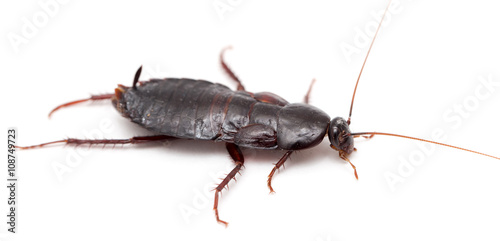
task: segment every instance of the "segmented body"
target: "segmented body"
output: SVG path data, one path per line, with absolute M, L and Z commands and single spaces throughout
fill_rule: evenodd
M 154 79 L 140 84 L 136 89 L 128 87 L 120 86 L 116 91 L 116 96 L 113 101 L 116 108 L 127 118 L 151 131 L 156 133 L 180 138 L 222 141 L 235 143 L 241 146 L 263 149 L 301 149 L 310 147 L 319 143 L 325 135 L 330 119 L 328 115 L 315 107 L 304 104 L 270 103 L 257 99 L 250 93 L 243 91 L 234 91 L 223 85 L 202 80 L 167 78 L 169 79 Z

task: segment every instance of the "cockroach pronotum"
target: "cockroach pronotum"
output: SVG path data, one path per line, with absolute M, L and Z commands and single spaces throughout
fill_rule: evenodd
M 105 145 L 122 144 L 134 144 L 168 140 L 179 138 L 225 142 L 226 148 L 235 164 L 234 168 L 215 189 L 214 210 L 217 222 L 227 225 L 227 223 L 219 218 L 218 207 L 219 194 L 242 168 L 245 159 L 239 147 L 258 149 L 276 149 L 285 151 L 268 176 L 267 184 L 270 192 L 274 192 L 271 183 L 274 174 L 295 151 L 311 148 L 319 144 L 327 135 L 332 149 L 338 151 L 340 157 L 352 166 L 355 178 L 359 178 L 356 169 L 348 157 L 354 150 L 354 138 L 370 138 L 376 135 L 382 135 L 412 139 L 458 149 L 497 159 L 498 157 L 467 149 L 423 139 L 396 134 L 377 132 L 351 132 L 349 128 L 356 91 L 364 67 L 385 15 L 384 13 L 373 38 L 358 76 L 352 97 L 348 118 L 336 117 L 332 119 L 323 111 L 308 104 L 311 90 L 314 83 L 314 79 L 305 96 L 304 103 L 290 103 L 277 95 L 268 92 L 254 93 L 246 91 L 242 83 L 225 62 L 223 56 L 226 49 L 221 52 L 220 59 L 222 67 L 237 84 L 237 90 L 234 91 L 223 85 L 201 80 L 168 78 L 164 79 L 152 79 L 148 81 L 139 81 L 142 67 L 137 70 L 131 88 L 120 84 L 113 94 L 94 95 L 89 98 L 62 104 L 51 111 L 49 117 L 54 111 L 82 102 L 109 99 L 118 111 L 133 122 L 158 135 L 152 136 L 140 136 L 127 139 L 78 139 L 72 138 L 19 148 L 24 149 L 36 148 L 58 143 L 71 144 Z M 390 2 L 385 11 L 390 7 Z

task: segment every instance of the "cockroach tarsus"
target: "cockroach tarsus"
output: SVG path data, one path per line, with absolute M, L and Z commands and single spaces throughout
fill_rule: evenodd
M 237 84 L 237 90 L 234 91 L 223 85 L 201 80 L 169 78 L 163 79 L 152 79 L 148 81 L 139 81 L 142 66 L 136 71 L 131 88 L 119 84 L 114 94 L 93 95 L 89 98 L 70 102 L 58 106 L 49 113 L 49 117 L 57 110 L 83 102 L 110 99 L 117 110 L 125 117 L 158 135 L 134 137 L 127 139 L 78 139 L 72 138 L 19 148 L 24 149 L 36 148 L 58 143 L 73 144 L 103 145 L 112 144 L 134 144 L 168 140 L 181 138 L 225 142 L 227 151 L 236 165 L 215 188 L 214 209 L 217 222 L 227 225 L 228 223 L 219 218 L 218 203 L 220 193 L 243 167 L 245 159 L 239 147 L 258 149 L 276 149 L 286 151 L 268 175 L 267 185 L 271 193 L 274 192 L 271 182 L 275 173 L 286 161 L 294 151 L 311 148 L 319 144 L 327 135 L 330 142 L 330 147 L 338 152 L 340 157 L 352 166 L 356 180 L 358 175 L 355 167 L 348 157 L 354 150 L 354 139 L 359 137 L 370 138 L 376 135 L 383 135 L 411 139 L 454 148 L 497 159 L 498 157 L 458 147 L 423 139 L 396 134 L 377 132 L 363 132 L 353 133 L 349 130 L 355 95 L 361 75 L 383 20 L 391 2 L 389 2 L 373 38 L 356 82 L 352 98 L 348 119 L 346 120 L 341 117 L 330 118 L 325 112 L 308 104 L 311 91 L 315 81 L 314 78 L 304 98 L 304 103 L 289 103 L 284 99 L 275 94 L 267 92 L 254 93 L 246 91 L 242 83 L 239 79 L 224 61 L 224 52 L 232 47 L 224 48 L 220 54 L 220 64 L 225 71 Z

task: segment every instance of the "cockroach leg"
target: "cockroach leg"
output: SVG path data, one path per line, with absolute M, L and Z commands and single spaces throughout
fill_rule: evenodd
M 350 161 L 347 157 L 347 155 L 344 151 L 340 150 L 339 153 L 339 157 L 346 161 L 351 165 L 354 170 L 354 174 L 357 180 L 358 180 L 358 175 L 356 169 L 356 168 Z
M 71 106 L 80 103 L 88 101 L 94 101 L 98 100 L 111 99 L 116 94 L 103 94 L 101 95 L 92 95 L 90 98 L 78 100 L 66 103 L 58 106 L 52 110 L 49 114 L 49 119 L 53 113 L 61 108 Z M 133 82 L 133 89 L 137 89 L 136 85 L 139 81 L 139 78 L 141 74 L 142 70 L 142 64 L 137 71 L 136 71 Z
M 274 168 L 273 168 L 271 172 L 268 176 L 268 180 L 267 183 L 269 190 L 270 188 L 270 193 L 274 193 L 275 192 L 272 187 L 271 183 L 273 176 L 278 169 L 282 166 L 292 153 L 294 151 L 287 151 L 280 160 L 276 163 Z
M 332 145 L 330 145 L 331 148 L 339 152 L 339 157 L 344 160 L 348 162 L 352 167 L 354 170 L 354 174 L 357 180 L 358 180 L 358 175 L 356 169 L 356 168 L 350 161 L 347 157 L 348 154 L 344 151 L 339 149 Z M 354 151 L 357 151 L 356 147 L 355 149 L 354 147 Z
M 225 62 L 223 57 L 226 50 L 231 49 L 232 49 L 232 46 L 227 46 L 221 51 L 220 56 L 220 62 L 222 66 L 222 67 L 225 71 L 233 80 L 237 82 L 238 85 L 237 88 L 238 91 L 245 91 L 245 89 L 240 80 L 239 79 L 229 67 Z
M 304 98 L 304 103 L 309 104 L 309 100 L 310 94 L 312 90 L 314 83 L 315 85 L 316 79 L 313 79 L 310 84 L 309 88 Z
M 49 116 L 49 119 L 53 113 L 58 110 L 62 108 L 74 105 L 80 103 L 88 101 L 94 101 L 107 99 L 111 99 L 114 95 L 115 94 L 103 94 L 101 95 L 92 95 L 90 98 L 78 100 L 66 103 L 58 106 L 51 111 L 48 116 Z
M 23 147 L 19 146 L 16 147 L 22 150 L 28 149 L 39 148 L 49 145 L 60 143 L 79 145 L 86 144 L 91 145 L 89 146 L 96 145 L 106 145 L 113 144 L 111 145 L 122 144 L 134 144 L 150 142 L 157 141 L 162 141 L 166 140 L 177 139 L 177 138 L 169 136 L 163 135 L 156 135 L 154 136 L 146 136 L 134 137 L 127 139 L 82 139 L 70 138 L 57 141 L 49 142 L 37 145 Z
M 17 146 L 15 147 L 21 150 L 31 149 L 35 148 L 39 148 L 49 145 L 60 143 L 67 143 L 67 140 L 69 139 L 63 139 L 65 140 L 61 140 L 49 142 L 37 145 L 28 146 L 22 147 L 24 146 Z
M 231 157 L 234 161 L 236 165 L 233 169 L 222 181 L 215 189 L 214 208 L 216 218 L 217 222 L 224 224 L 227 228 L 228 222 L 224 221 L 219 218 L 218 208 L 218 204 L 219 194 L 230 181 L 230 180 L 235 178 L 235 175 L 239 172 L 242 167 L 244 163 L 244 158 L 242 153 L 238 146 L 232 143 L 226 143 L 226 146 L 227 150 Z

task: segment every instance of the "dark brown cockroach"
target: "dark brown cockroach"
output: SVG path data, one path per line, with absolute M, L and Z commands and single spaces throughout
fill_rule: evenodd
M 148 130 L 158 134 L 154 136 L 133 137 L 129 139 L 111 139 L 93 140 L 72 138 L 26 147 L 19 147 L 23 149 L 35 148 L 57 143 L 77 144 L 134 144 L 166 140 L 179 138 L 225 142 L 227 150 L 235 163 L 234 168 L 215 189 L 214 209 L 217 222 L 228 224 L 219 218 L 218 209 L 219 193 L 242 168 L 244 160 L 240 147 L 259 149 L 276 149 L 286 151 L 269 174 L 267 184 L 271 192 L 274 192 L 271 183 L 273 175 L 281 167 L 294 151 L 306 149 L 317 146 L 327 135 L 332 149 L 338 151 L 340 157 L 351 165 L 357 178 L 356 168 L 347 157 L 354 151 L 354 138 L 361 137 L 370 138 L 376 135 L 383 135 L 406 138 L 455 148 L 498 159 L 500 158 L 471 150 L 427 140 L 395 134 L 376 132 L 364 132 L 352 133 L 349 129 L 356 90 L 367 59 L 386 13 L 384 13 L 371 44 L 358 77 L 352 98 L 348 119 L 337 117 L 332 119 L 323 111 L 308 104 L 309 97 L 314 80 L 305 96 L 304 103 L 289 103 L 281 97 L 269 92 L 253 93 L 246 91 L 241 82 L 224 61 L 222 51 L 220 57 L 222 67 L 237 84 L 237 92 L 223 85 L 202 80 L 167 78 L 139 82 L 142 66 L 136 73 L 131 87 L 119 85 L 114 94 L 95 95 L 87 99 L 79 100 L 60 105 L 50 112 L 49 116 L 56 110 L 82 102 L 106 99 L 110 99 L 117 110 L 125 117 Z M 385 11 L 389 8 L 390 2 Z

